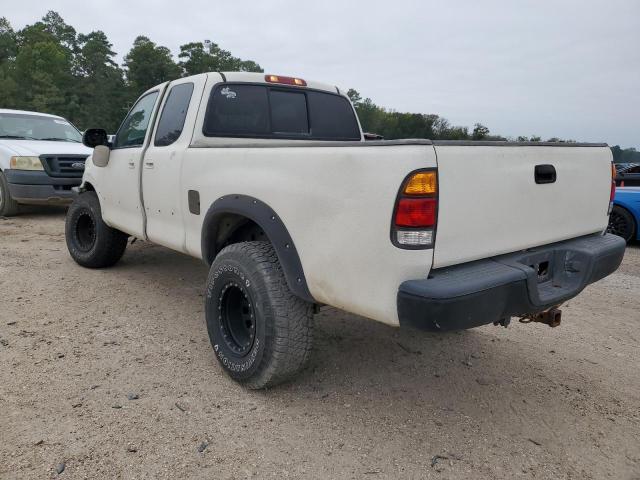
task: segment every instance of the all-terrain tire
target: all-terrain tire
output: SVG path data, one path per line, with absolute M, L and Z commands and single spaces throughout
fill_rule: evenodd
M 306 366 L 311 353 L 313 338 L 313 305 L 294 295 L 289 288 L 275 250 L 269 242 L 254 241 L 233 244 L 226 247 L 216 257 L 209 272 L 205 300 L 206 321 L 209 337 L 217 359 L 226 373 L 236 381 L 250 389 L 269 388 L 292 378 Z
M 8 217 L 13 216 L 19 213 L 19 206 L 17 202 L 12 198 L 10 193 L 8 183 L 4 174 L 0 171 L 0 216 Z
M 71 256 L 79 265 L 90 268 L 100 268 L 109 267 L 117 263 L 124 254 L 127 244 L 128 237 L 125 233 L 107 226 L 102 219 L 101 210 L 98 198 L 95 192 L 89 191 L 80 194 L 73 202 L 67 212 L 65 228 L 66 243 Z

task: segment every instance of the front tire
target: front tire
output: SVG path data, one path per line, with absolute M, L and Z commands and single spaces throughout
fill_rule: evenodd
M 292 378 L 306 366 L 311 352 L 313 336 L 313 311 L 312 304 L 303 300 L 290 292 L 275 250 L 269 242 L 256 241 L 233 244 L 223 249 L 214 260 L 208 277 L 205 304 L 206 320 L 209 337 L 217 359 L 226 373 L 237 382 L 250 389 L 259 389 L 271 387 Z
M 68 209 L 65 226 L 66 243 L 71 256 L 79 265 L 90 268 L 99 268 L 110 267 L 119 261 L 126 249 L 128 237 L 125 233 L 110 227 L 103 222 L 98 198 L 95 192 L 89 191 L 80 194 Z
M 0 170 L 0 216 L 8 217 L 15 216 L 19 211 L 19 207 L 17 202 L 12 198 L 9 190 L 8 183 L 4 174 Z
M 607 231 L 610 233 L 620 236 L 628 243 L 634 238 L 637 227 L 633 215 L 627 210 L 615 204 L 610 215 Z

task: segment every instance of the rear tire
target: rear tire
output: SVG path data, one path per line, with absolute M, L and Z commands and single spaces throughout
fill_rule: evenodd
M 12 198 L 9 190 L 8 183 L 4 174 L 0 170 L 0 216 L 9 217 L 13 216 L 19 213 L 19 206 L 17 202 Z
M 223 249 L 214 260 L 208 278 L 205 302 L 206 321 L 209 337 L 217 359 L 226 373 L 237 382 L 250 389 L 268 388 L 290 379 L 302 370 L 308 361 L 312 347 L 313 335 L 313 305 L 292 294 L 289 289 L 275 250 L 269 242 L 256 241 L 233 244 Z
M 629 211 L 624 208 L 615 204 L 610 215 L 607 231 L 610 233 L 620 236 L 628 243 L 635 237 L 637 227 L 633 216 Z
M 67 246 L 71 256 L 79 265 L 90 268 L 99 268 L 110 267 L 119 261 L 126 249 L 128 237 L 125 233 L 110 227 L 103 222 L 98 198 L 95 192 L 90 191 L 82 193 L 77 197 L 69 208 L 66 216 L 65 233 Z

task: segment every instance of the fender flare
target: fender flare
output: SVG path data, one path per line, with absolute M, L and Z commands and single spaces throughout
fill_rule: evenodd
M 262 229 L 273 245 L 283 270 L 288 285 L 292 293 L 304 300 L 316 303 L 309 291 L 300 259 L 294 243 L 284 223 L 273 209 L 267 204 L 251 196 L 239 194 L 231 194 L 219 198 L 210 206 L 203 221 L 201 238 L 202 258 L 210 266 L 218 252 L 216 242 L 221 218 L 226 214 L 235 214 L 243 216 L 253 221 Z

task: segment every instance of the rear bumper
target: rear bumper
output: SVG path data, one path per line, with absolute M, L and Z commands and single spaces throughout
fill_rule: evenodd
M 20 203 L 27 204 L 67 204 L 71 202 L 76 195 L 72 188 L 81 184 L 81 178 L 50 177 L 45 171 L 37 171 L 15 170 L 8 169 L 4 171 L 8 184 L 10 193 L 13 199 Z
M 433 331 L 461 330 L 495 322 L 505 318 L 544 311 L 574 297 L 588 285 L 601 279 L 615 271 L 622 261 L 626 244 L 622 238 L 610 234 L 602 235 L 596 234 L 519 252 L 431 271 L 428 279 L 410 280 L 400 284 L 397 300 L 400 325 Z

